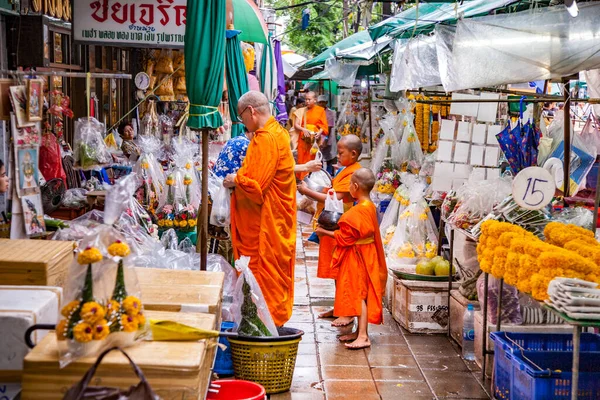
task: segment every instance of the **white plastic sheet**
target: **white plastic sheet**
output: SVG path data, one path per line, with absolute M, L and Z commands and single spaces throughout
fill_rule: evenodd
M 393 92 L 409 89 L 416 89 L 422 87 L 436 86 L 442 83 L 439 71 L 435 36 L 419 36 L 411 40 L 404 46 L 397 46 L 394 53 L 394 59 L 392 67 L 390 89 Z
M 353 87 L 355 81 L 359 66 L 358 64 L 353 64 L 343 63 L 333 57 L 326 60 L 325 65 L 325 70 L 329 75 L 330 79 L 336 82 L 340 86 L 349 88 Z
M 441 25 L 435 28 L 438 42 L 438 58 L 443 86 L 448 91 L 557 78 L 597 67 L 600 63 L 600 32 L 598 28 L 600 17 L 600 3 L 585 3 L 580 5 L 581 12 L 577 18 L 572 18 L 562 5 L 530 11 L 460 20 L 456 27 L 456 33 L 453 40 L 447 35 L 452 34 L 452 29 Z

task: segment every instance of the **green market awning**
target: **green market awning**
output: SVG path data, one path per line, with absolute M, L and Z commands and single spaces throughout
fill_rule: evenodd
M 308 69 L 323 65 L 328 58 L 336 56 L 336 53 L 350 48 L 358 45 L 368 43 L 372 43 L 372 41 L 368 31 L 364 30 L 356 33 L 352 35 L 332 46 L 314 58 L 306 62 L 302 69 Z
M 232 122 L 231 137 L 236 137 L 244 133 L 244 126 L 238 120 L 238 114 L 237 107 L 239 98 L 249 90 L 248 80 L 239 38 L 240 31 L 234 30 L 228 30 L 226 34 L 227 39 L 226 48 L 226 74 L 229 103 L 229 110 Z
M 385 35 L 391 36 L 395 38 L 402 38 L 420 34 L 425 34 L 431 32 L 437 23 L 443 22 L 452 23 L 456 22 L 460 17 L 467 18 L 485 15 L 494 10 L 522 2 L 519 0 L 473 0 L 460 3 L 419 3 L 417 16 L 417 7 L 413 7 L 368 28 L 371 39 L 375 40 Z
M 256 5 L 252 0 L 232 0 L 234 23 L 234 29 L 241 31 L 239 38 L 240 41 L 259 43 L 266 44 L 268 36 L 268 30 L 260 9 Z

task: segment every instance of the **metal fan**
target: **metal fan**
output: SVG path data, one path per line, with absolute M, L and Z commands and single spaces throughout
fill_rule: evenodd
M 62 179 L 53 179 L 44 184 L 41 188 L 41 192 L 42 202 L 44 213 L 49 214 L 56 210 L 60 205 L 62 201 L 63 196 L 66 192 L 66 188 L 64 183 Z

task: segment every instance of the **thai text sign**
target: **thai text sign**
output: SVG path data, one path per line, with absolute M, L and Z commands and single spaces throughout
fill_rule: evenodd
M 76 41 L 92 44 L 99 44 L 121 46 L 134 45 L 138 47 L 184 47 L 186 16 L 186 0 L 78 0 L 73 2 L 74 12 L 73 34 Z

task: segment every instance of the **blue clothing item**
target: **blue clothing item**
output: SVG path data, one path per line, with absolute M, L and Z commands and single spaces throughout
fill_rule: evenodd
M 308 241 L 318 244 L 320 243 L 320 240 L 318 236 L 314 231 L 307 240 Z
M 232 139 L 230 139 L 220 153 L 213 169 L 214 174 L 223 180 L 227 175 L 236 173 L 241 167 L 247 151 L 250 141 L 245 135 L 241 135 Z

